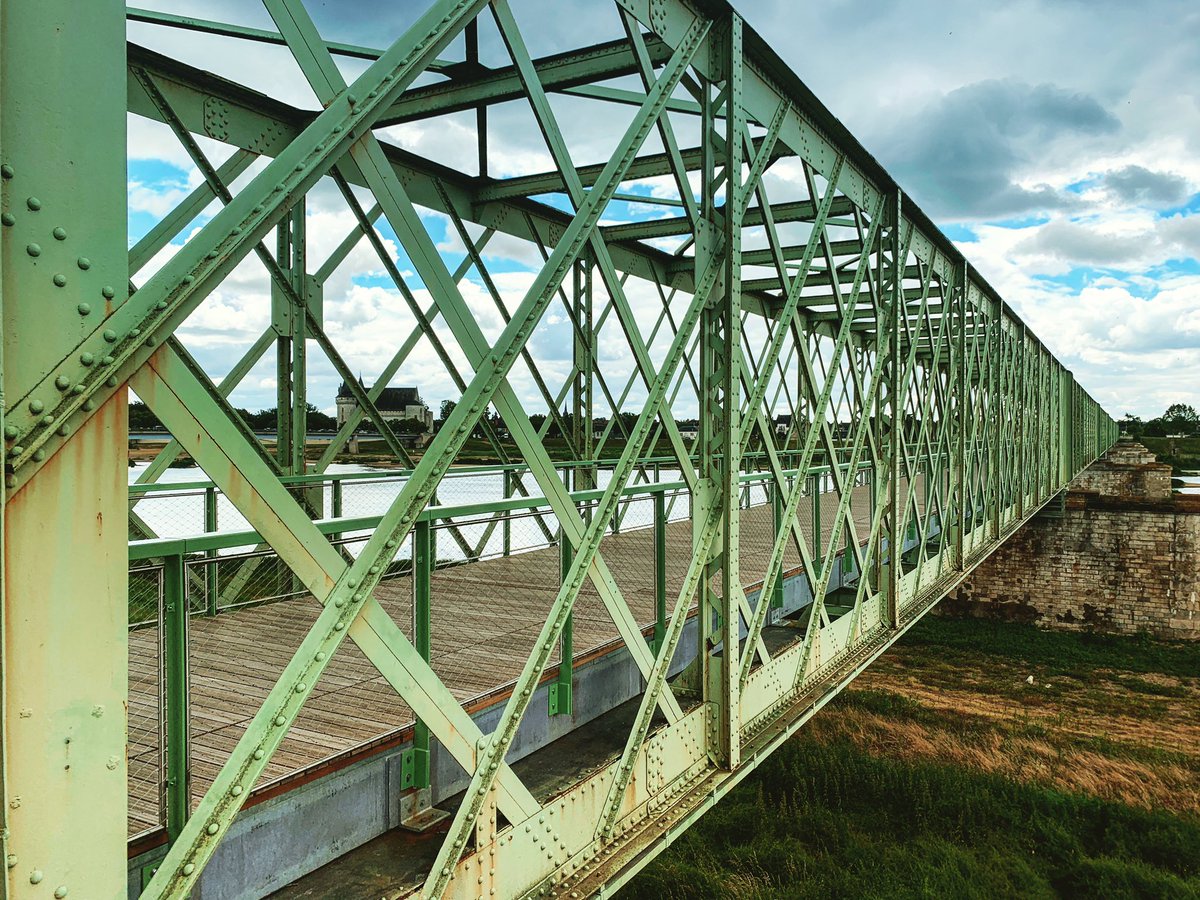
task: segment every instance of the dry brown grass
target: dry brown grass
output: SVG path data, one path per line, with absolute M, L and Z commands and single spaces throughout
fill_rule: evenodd
M 845 737 L 869 753 L 903 759 L 937 761 L 1148 808 L 1200 813 L 1200 679 L 1150 673 L 1133 674 L 1111 669 L 1088 671 L 1077 678 L 1058 674 L 1044 681 L 1028 666 L 991 659 L 954 663 L 923 648 L 898 647 L 878 661 L 854 683 L 835 715 L 818 716 L 808 726 L 811 736 L 825 742 Z

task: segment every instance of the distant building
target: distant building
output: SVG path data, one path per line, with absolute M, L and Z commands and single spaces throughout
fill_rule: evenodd
M 385 387 L 375 400 L 375 404 L 382 418 L 389 423 L 411 420 L 419 422 L 427 435 L 433 431 L 433 413 L 422 400 L 416 387 Z M 340 428 L 358 409 L 358 404 L 347 384 L 343 382 L 340 386 L 336 397 L 337 423 Z M 359 385 L 364 392 L 368 392 L 372 389 L 364 384 L 360 376 Z

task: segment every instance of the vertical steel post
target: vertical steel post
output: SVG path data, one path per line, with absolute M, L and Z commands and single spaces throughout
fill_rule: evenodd
M 412 532 L 413 550 L 412 554 L 414 599 L 413 614 L 413 644 L 421 658 L 428 662 L 431 654 L 431 577 L 435 562 L 434 534 L 429 519 L 421 519 L 415 525 Z M 414 722 L 413 739 L 412 788 L 425 788 L 429 786 L 430 758 L 430 731 L 426 723 L 418 719 Z
M 208 549 L 205 553 L 206 558 L 204 583 L 206 598 L 206 615 L 215 616 L 218 610 L 218 551 Z M 206 533 L 215 533 L 218 528 L 216 488 L 211 486 L 205 489 L 204 510 L 204 529 Z
M 967 380 L 967 349 L 969 342 L 966 331 L 968 303 L 966 295 L 967 265 L 965 261 L 955 266 L 952 299 L 957 313 L 953 335 L 957 356 L 950 396 L 950 406 L 955 412 L 953 419 L 955 438 L 952 468 L 954 506 L 953 513 L 952 555 L 955 567 L 960 571 L 965 569 L 965 541 L 967 506 L 966 485 L 966 437 L 974 409 L 970 386 Z
M 343 485 L 342 479 L 338 478 L 333 478 L 331 482 L 331 505 L 330 514 L 332 518 L 339 518 L 343 517 L 344 502 Z M 338 541 L 342 535 L 339 533 L 330 534 L 330 541 Z
M 186 584 L 186 566 L 181 552 L 164 557 L 162 602 L 163 644 L 163 699 L 166 713 L 165 768 L 165 811 L 168 837 L 172 842 L 178 836 L 190 814 L 190 786 L 188 638 L 189 611 Z
M 304 474 L 305 468 L 306 422 L 307 418 L 306 365 L 307 322 L 304 308 L 293 303 L 290 297 L 272 283 L 273 323 L 277 333 L 277 438 L 276 457 L 282 470 L 289 474 Z M 280 266 L 287 274 L 292 288 L 302 303 L 307 303 L 305 202 L 302 198 L 277 227 L 277 259 Z
M 780 533 L 785 527 L 783 515 L 784 511 L 784 500 L 780 483 L 771 483 L 770 488 L 773 518 L 773 527 L 772 534 L 773 540 L 777 540 Z M 782 574 L 775 579 L 770 600 L 772 608 L 782 608 L 784 600 L 784 579 Z M 766 602 L 766 598 L 760 597 L 759 602 Z
M 558 672 L 554 682 L 550 685 L 548 699 L 548 715 L 571 715 L 573 711 L 572 695 L 573 681 L 573 613 L 568 613 L 561 631 L 559 642 L 560 656 Z M 560 570 L 560 585 L 568 576 L 573 557 L 573 548 L 568 538 L 560 532 L 559 548 Z
M 52 896 L 59 888 L 73 896 L 117 897 L 125 895 L 127 822 L 126 726 L 128 611 L 127 562 L 127 393 L 119 388 L 78 428 L 66 420 L 53 424 L 59 436 L 4 478 L 2 649 L 0 664 L 1 767 L 0 840 L 6 862 L 0 896 Z M 79 340 L 103 327 L 105 316 L 125 302 L 128 286 L 125 8 L 114 0 L 43 0 L 37 3 L 3 2 L 0 35 L 0 189 L 4 215 L 0 272 L 3 347 L 2 392 L 6 403 L 5 452 L 12 460 L 26 439 L 15 411 L 50 413 L 62 404 L 64 387 L 39 388 L 46 374 L 76 353 Z
M 702 648 L 704 701 L 710 706 L 709 751 L 721 767 L 733 768 L 740 762 L 740 654 L 739 483 L 741 437 L 739 351 L 741 342 L 741 222 L 748 188 L 743 182 L 743 134 L 746 118 L 742 102 L 742 21 L 732 13 L 723 39 L 711 40 L 712 71 L 724 76 L 724 115 L 719 134 L 711 100 L 706 93 L 703 108 L 704 187 L 703 214 L 697 234 L 697 268 L 718 263 L 722 275 L 701 318 L 701 448 L 698 504 L 703 512 L 702 521 L 715 511 L 721 526 L 720 543 L 707 575 L 719 574 L 719 592 L 712 591 L 712 577 L 704 578 L 701 588 L 701 632 L 706 632 Z M 714 186 L 718 165 L 724 174 L 725 203 L 718 216 Z
M 881 249 L 880 256 L 886 258 L 890 271 L 886 270 L 888 295 L 886 308 L 888 345 L 886 351 L 887 395 L 889 416 L 885 455 L 887 468 L 888 518 L 890 529 L 887 534 L 888 546 L 888 569 L 885 590 L 887 621 L 892 628 L 898 627 L 900 620 L 903 542 L 906 531 L 906 511 L 901 508 L 901 468 L 905 410 L 901 393 L 902 366 L 900 356 L 900 332 L 903 298 L 903 272 L 905 261 L 901 259 L 902 194 L 896 190 L 887 205 L 887 247 Z
M 653 495 L 653 525 L 655 584 L 655 608 L 656 612 L 653 638 L 651 645 L 656 655 L 662 646 L 665 637 L 667 613 L 666 555 L 667 551 L 666 536 L 666 513 L 665 492 L 659 491 Z
M 504 510 L 502 524 L 502 555 L 506 557 L 511 555 L 512 541 L 512 510 Z M 502 472 L 502 493 L 505 500 L 511 499 L 513 492 L 513 473 L 506 467 Z

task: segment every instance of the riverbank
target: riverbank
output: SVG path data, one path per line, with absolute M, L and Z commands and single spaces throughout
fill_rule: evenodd
M 916 897 L 1044 897 L 1088 894 L 1106 897 L 1200 897 L 1200 662 L 1200 646 L 1127 638 L 1048 632 L 1024 625 L 932 618 L 921 623 L 722 803 L 634 881 L 626 895 L 634 898 Z

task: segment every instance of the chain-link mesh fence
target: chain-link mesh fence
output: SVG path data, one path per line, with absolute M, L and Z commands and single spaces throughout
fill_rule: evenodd
M 163 566 L 140 564 L 129 571 L 129 652 L 127 728 L 128 829 L 130 838 L 157 829 L 164 824 L 164 768 L 163 739 L 164 733 L 163 674 L 161 612 L 163 597 Z

